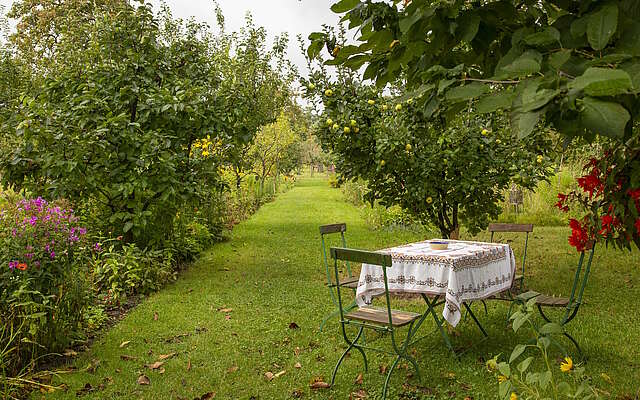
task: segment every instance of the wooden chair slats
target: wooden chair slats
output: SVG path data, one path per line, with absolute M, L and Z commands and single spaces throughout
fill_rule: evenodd
M 389 321 L 388 313 L 386 308 L 363 307 L 345 314 L 344 318 L 351 320 L 357 320 L 379 325 L 387 325 Z M 392 325 L 395 327 L 400 327 L 411 323 L 421 317 L 421 314 L 403 311 L 393 310 L 391 311 L 392 321 Z
M 337 224 L 332 224 L 324 225 L 319 227 L 320 233 L 320 234 L 325 235 L 323 234 L 341 233 L 346 232 L 346 224 L 344 223 L 335 223 Z
M 339 260 L 376 265 L 384 267 L 392 267 L 392 260 L 391 256 L 392 255 L 354 249 L 332 247 L 330 250 L 331 257 L 335 259 Z
M 545 295 L 538 292 L 533 291 L 529 291 L 522 294 L 517 297 L 519 301 L 526 302 L 535 297 L 536 305 L 552 307 L 564 307 L 568 305 L 570 301 L 569 298 L 563 297 L 558 297 Z
M 489 232 L 533 232 L 533 224 L 517 224 L 495 223 L 491 223 L 488 228 Z

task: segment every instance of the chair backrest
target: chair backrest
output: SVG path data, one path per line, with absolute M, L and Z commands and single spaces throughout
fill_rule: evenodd
M 337 223 L 333 224 L 323 225 L 319 227 L 321 238 L 322 245 L 323 259 L 325 266 L 327 276 L 328 284 L 332 286 L 330 267 L 329 268 L 327 249 L 326 244 L 325 235 L 331 235 L 339 233 L 341 241 L 342 247 L 346 248 L 347 245 L 345 236 L 346 228 L 346 223 Z M 348 275 L 349 277 L 353 277 L 349 263 L 346 264 Z
M 338 298 L 338 303 L 340 312 L 341 320 L 344 320 L 340 290 L 338 266 L 339 261 L 370 264 L 382 267 L 388 318 L 388 325 L 389 329 L 393 329 L 392 316 L 387 276 L 387 268 L 392 267 L 392 255 L 362 250 L 331 247 L 330 252 L 331 256 L 334 260 L 334 268 Z
M 490 224 L 488 229 L 491 234 L 491 238 L 490 241 L 493 242 L 495 232 L 514 233 L 525 233 L 525 242 L 521 266 L 523 279 L 520 283 L 521 286 L 520 289 L 523 289 L 524 281 L 526 260 L 528 243 L 529 233 L 533 232 L 533 224 L 517 224 L 495 223 Z
M 579 306 L 581 305 L 583 296 L 588 280 L 595 250 L 595 241 L 592 240 L 585 245 L 585 249 L 581 251 L 578 264 L 574 278 L 568 304 L 566 310 L 565 315 L 562 321 L 562 325 L 573 319 L 577 313 Z M 585 258 L 587 253 L 589 254 L 586 266 L 584 264 Z

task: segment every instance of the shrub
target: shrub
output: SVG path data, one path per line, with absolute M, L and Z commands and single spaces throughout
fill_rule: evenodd
M 8 361 L 3 361 L 7 370 L 13 374 L 40 355 L 61 350 L 82 336 L 82 319 L 83 311 L 89 301 L 89 288 L 86 265 L 90 251 L 87 245 L 85 228 L 78 226 L 78 219 L 64 201 L 48 202 L 42 198 L 24 199 L 13 196 L 7 199 L 0 212 L 0 317 L 7 328 L 2 332 L 12 332 L 14 348 Z M 0 348 L 9 345 L 10 336 L 0 335 Z
M 174 267 L 175 263 L 173 254 L 171 250 L 141 250 L 133 244 L 125 244 L 120 247 L 120 242 L 111 240 L 106 249 L 97 252 L 92 262 L 95 272 L 95 281 L 98 289 L 106 294 L 104 298 L 105 303 L 118 304 L 129 296 L 140 294 L 148 294 L 162 287 L 165 283 L 175 280 L 177 274 Z

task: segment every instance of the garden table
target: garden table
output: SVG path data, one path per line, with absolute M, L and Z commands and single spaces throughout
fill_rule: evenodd
M 510 289 L 516 270 L 515 258 L 509 244 L 446 240 L 450 246 L 445 250 L 432 250 L 429 240 L 385 249 L 377 252 L 392 255 L 392 267 L 387 270 L 389 292 L 420 294 L 428 306 L 427 313 L 431 313 L 436 321 L 448 347 L 454 351 L 442 326 L 445 320 L 454 327 L 458 324 L 461 318 L 461 306 L 465 307 L 485 336 L 486 332 L 468 306 L 468 302 L 485 299 L 493 295 Z M 360 307 L 370 304 L 373 298 L 385 293 L 382 268 L 363 263 L 356 293 L 356 301 Z M 438 318 L 434 308 L 444 303 L 443 319 Z

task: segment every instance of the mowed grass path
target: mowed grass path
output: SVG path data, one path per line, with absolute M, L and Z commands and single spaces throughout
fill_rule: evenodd
M 379 366 L 390 363 L 391 358 L 371 353 L 369 370 L 360 386 L 354 382 L 364 366 L 358 354 L 345 360 L 333 389 L 314 391 L 309 388 L 310 380 L 319 377 L 330 379 L 332 369 L 344 346 L 335 320 L 321 333 L 318 328 L 323 316 L 333 309 L 325 286 L 326 276 L 322 266 L 318 226 L 325 223 L 347 222 L 349 246 L 375 249 L 422 239 L 428 235 L 407 231 L 372 231 L 365 224 L 358 209 L 344 202 L 341 191 L 329 188 L 323 178 L 300 179 L 296 187 L 265 206 L 249 220 L 236 227 L 230 241 L 213 246 L 173 284 L 146 299 L 121 322 L 111 329 L 74 363 L 80 371 L 60 376 L 69 390 L 52 394 L 46 398 L 76 398 L 76 392 L 88 383 L 96 390 L 85 395 L 89 399 L 193 399 L 214 391 L 216 399 L 289 399 L 296 393 L 310 399 L 348 399 L 350 393 L 362 389 L 377 399 L 384 377 L 378 372 Z M 635 395 L 640 376 L 640 257 L 638 253 L 598 251 L 591 280 L 585 296 L 587 301 L 571 328 L 590 358 L 587 367 L 596 384 L 609 392 Z M 484 370 L 484 360 L 498 353 L 509 354 L 514 345 L 527 339 L 526 335 L 517 336 L 505 326 L 506 305 L 490 303 L 488 316 L 478 312 L 491 337 L 457 360 L 449 354 L 436 333 L 419 343 L 417 355 L 423 374 L 422 382 L 407 378 L 407 371 L 399 369 L 392 380 L 391 399 L 420 385 L 426 388 L 408 398 L 495 398 L 497 384 L 494 377 Z M 566 242 L 567 228 L 539 228 L 530 242 L 530 284 L 553 293 L 567 293 L 576 257 Z M 480 334 L 470 321 L 463 321 L 456 330 L 455 342 L 462 344 L 479 339 Z M 143 365 L 158 362 L 160 355 L 176 353 L 157 370 L 150 370 Z M 141 386 L 136 382 L 142 373 L 149 377 L 151 385 Z M 269 382 L 263 377 L 268 372 L 287 372 Z M 83 370 L 93 359 L 100 362 L 93 373 Z M 433 330 L 434 322 L 427 320 L 421 329 L 425 334 Z M 615 385 L 607 383 L 600 375 L 606 372 Z M 521 248 L 520 241 L 512 243 L 517 254 Z M 407 306 L 418 310 L 423 306 L 417 302 Z M 300 329 L 289 329 L 294 322 Z M 131 342 L 121 349 L 121 342 Z

